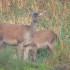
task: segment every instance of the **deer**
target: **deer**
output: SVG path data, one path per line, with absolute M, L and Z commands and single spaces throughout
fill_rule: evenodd
M 10 24 L 2 22 L 0 22 L 0 49 L 3 49 L 1 48 L 6 47 L 6 45 L 18 46 L 18 48 L 17 49 L 19 58 L 22 58 L 22 54 L 23 48 L 25 52 L 25 47 L 31 44 L 33 40 L 34 35 L 38 24 L 38 19 L 40 15 L 42 15 L 43 12 L 42 12 L 38 14 L 39 13 L 32 11 L 34 10 L 30 8 L 32 16 L 32 20 L 31 25 L 17 24 Z M 24 61 L 26 59 L 26 55 L 24 52 Z
M 51 30 L 47 28 L 43 29 L 45 30 L 36 31 L 34 37 L 33 36 L 33 41 L 30 46 L 26 47 L 26 52 L 25 52 L 27 55 L 26 59 L 28 60 L 28 56 L 29 50 L 32 50 L 33 54 L 33 58 L 32 61 L 35 62 L 36 60 L 37 50 L 41 48 L 41 49 L 45 49 L 48 48 L 52 57 L 54 54 L 54 49 L 56 41 L 56 40 L 58 37 L 56 33 Z

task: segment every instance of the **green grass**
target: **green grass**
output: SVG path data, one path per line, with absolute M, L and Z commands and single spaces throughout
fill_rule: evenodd
M 1 52 L 0 55 L 0 70 L 52 70 L 53 68 L 54 67 L 43 65 L 45 64 L 41 64 L 37 63 L 38 64 L 30 62 L 26 62 L 22 60 L 21 60 L 18 58 L 13 58 L 13 55 L 16 54 L 11 51 L 9 51 L 10 49 L 9 47 L 9 50 L 7 49 Z
M 37 0 L 26 0 L 24 1 L 20 0 L 22 1 L 18 0 L 13 0 L 11 3 L 11 0 L 7 0 L 5 1 L 7 2 L 2 4 L 2 0 L 0 0 L 0 21 L 7 22 L 13 24 L 27 24 L 27 25 L 31 24 L 31 11 L 30 13 L 29 8 L 33 8 L 36 12 L 40 11 L 39 12 L 44 9 L 46 10 L 46 12 L 43 16 L 39 18 L 38 26 L 37 30 L 39 30 L 43 29 L 47 27 L 55 32 L 59 37 L 59 38 L 56 43 L 55 50 L 55 54 L 52 58 L 48 57 L 51 55 L 49 55 L 49 51 L 45 49 L 46 50 L 42 49 L 39 49 L 38 51 L 36 63 L 34 64 L 30 62 L 26 62 L 22 61 L 17 58 L 14 59 L 13 56 L 15 53 L 15 52 L 11 50 L 13 49 L 17 49 L 15 48 L 7 48 L 7 52 L 6 50 L 2 52 L 0 52 L 0 70 L 30 70 L 28 69 L 33 70 L 53 70 L 52 64 L 53 65 L 62 65 L 68 62 L 69 60 L 70 62 L 70 1 L 65 4 L 63 4 L 58 0 L 41 0 L 41 2 Z

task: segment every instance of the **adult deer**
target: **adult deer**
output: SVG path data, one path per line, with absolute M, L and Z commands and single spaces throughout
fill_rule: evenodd
M 32 20 L 33 20 L 32 23 L 37 23 L 38 21 L 38 17 L 43 15 L 46 11 L 44 10 L 39 13 L 35 12 L 34 13 L 32 9 L 30 10 L 33 12 L 33 16 L 34 16 Z M 24 50 L 24 60 L 27 60 L 28 58 L 28 53 L 26 49 L 28 47 L 25 47 Z M 34 28 L 32 25 L 33 28 L 31 28 L 34 32 L 33 27 Z M 33 42 L 32 43 L 28 45 L 28 46 L 32 44 Z M 33 40 L 33 39 L 32 38 L 32 40 Z
M 26 47 L 26 51 L 27 57 L 26 59 L 28 59 L 28 54 L 29 50 L 32 50 L 33 52 L 33 61 L 37 60 L 36 59 L 37 51 L 39 48 L 48 48 L 50 51 L 52 56 L 54 53 L 54 48 L 57 37 L 57 34 L 55 33 L 51 30 L 47 28 L 46 29 L 35 32 L 34 39 L 33 37 L 33 42 L 30 46 Z
M 39 15 L 43 14 L 41 13 L 39 13 L 39 14 L 35 12 L 31 9 L 30 9 L 32 13 L 32 21 L 30 26 L 26 25 L 21 24 L 23 25 L 13 24 L 11 24 L 0 22 L 0 49 L 5 45 L 3 44 L 11 45 L 15 46 L 14 45 L 18 46 L 18 54 L 21 59 L 22 54 L 22 50 L 27 46 L 31 44 L 33 39 L 36 28 L 38 24 L 38 19 Z M 26 55 L 24 52 L 24 61 L 26 59 Z M 25 50 L 24 51 L 25 53 Z

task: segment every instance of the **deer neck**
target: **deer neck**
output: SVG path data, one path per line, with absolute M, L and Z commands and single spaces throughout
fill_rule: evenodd
M 31 31 L 35 32 L 38 24 L 38 20 L 37 19 L 33 19 L 32 22 L 30 29 L 31 27 Z

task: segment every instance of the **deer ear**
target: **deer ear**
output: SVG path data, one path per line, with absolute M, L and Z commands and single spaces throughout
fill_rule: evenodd
M 32 8 L 29 8 L 29 9 L 33 15 L 34 12 Z
M 40 12 L 39 15 L 40 16 L 41 16 L 47 11 L 45 10 L 44 10 Z

